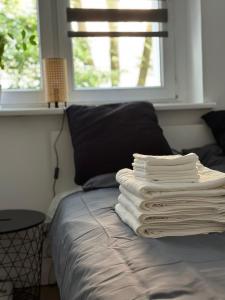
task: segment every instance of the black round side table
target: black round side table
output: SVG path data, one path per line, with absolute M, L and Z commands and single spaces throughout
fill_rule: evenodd
M 44 225 L 45 215 L 40 212 L 29 210 L 0 210 L 0 295 L 8 295 L 3 299 L 24 300 L 38 300 L 40 296 L 41 262 L 42 264 L 42 248 L 44 237 Z M 11 292 L 6 292 L 11 284 L 12 287 Z

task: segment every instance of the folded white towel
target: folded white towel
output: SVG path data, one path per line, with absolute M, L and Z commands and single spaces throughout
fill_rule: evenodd
M 149 163 L 142 160 L 136 159 L 134 159 L 133 164 L 133 168 L 140 168 L 140 169 L 150 173 L 158 172 L 165 171 L 163 172 L 180 171 L 191 171 L 196 168 L 196 162 L 187 163 L 179 165 L 165 165 L 167 166 L 161 165 L 156 165 L 156 166 L 149 164 Z
M 198 198 L 200 202 L 202 198 L 204 201 L 207 196 L 208 201 L 214 201 L 219 202 L 223 201 L 225 194 L 225 186 L 223 186 L 213 189 L 208 189 L 180 191 L 165 191 L 163 192 L 159 191 L 153 192 L 149 191 L 148 193 L 142 193 L 141 190 L 137 189 L 129 189 L 129 188 L 128 184 L 126 187 L 121 185 L 119 186 L 121 193 L 128 193 L 128 197 L 133 196 L 137 198 L 140 202 L 145 201 L 143 200 L 150 202 L 148 201 L 154 202 L 158 201 L 163 202 L 161 201 L 167 202 L 172 199 L 173 200 L 177 199 L 179 201 L 180 199 L 197 201 Z
M 133 168 L 135 177 L 140 180 L 153 181 L 160 181 L 166 183 L 189 183 L 198 182 L 199 178 L 198 170 L 197 166 L 198 156 L 192 153 L 184 156 L 180 155 L 160 156 L 154 156 L 146 155 L 134 154 L 134 157 L 140 157 L 134 159 Z M 185 170 L 180 168 L 188 164 L 190 164 L 194 167 L 191 169 L 187 169 Z M 157 169 L 155 165 L 158 161 L 160 164 L 164 161 L 166 165 L 162 165 L 156 166 L 164 169 Z M 151 162 L 153 165 L 154 169 L 151 169 Z M 176 169 L 178 165 L 179 169 Z M 171 166 L 171 161 L 173 163 Z
M 186 175 L 185 172 L 178 174 L 175 172 L 170 173 L 172 174 L 163 174 L 163 171 L 160 175 L 160 173 L 156 174 L 147 174 L 143 172 L 138 171 L 134 169 L 134 175 L 137 179 L 149 181 L 155 181 L 171 183 L 178 182 L 186 183 L 190 182 L 188 183 L 198 182 L 200 177 L 198 173 L 199 172 L 194 173 L 190 175 Z
M 199 163 L 198 168 L 200 178 L 197 183 L 169 183 L 151 182 L 149 181 L 147 182 L 143 180 L 139 180 L 134 176 L 134 172 L 129 169 L 123 169 L 119 171 L 116 175 L 116 180 L 123 186 L 128 190 L 135 193 L 139 193 L 145 197 L 151 192 L 176 191 L 191 191 L 201 189 L 211 189 L 219 187 L 225 185 L 225 173 L 220 172 L 209 169 L 205 167 Z
M 115 210 L 123 222 L 127 224 L 137 235 L 148 238 L 158 238 L 168 236 L 181 236 L 199 234 L 207 234 L 211 232 L 223 232 L 225 229 L 225 224 L 214 222 L 206 222 L 202 221 L 193 223 L 193 221 L 189 222 L 190 221 L 170 223 L 170 227 L 166 222 L 163 226 L 144 224 L 140 223 L 136 218 L 119 203 L 115 205 Z
M 140 173 L 140 174 L 148 176 L 148 175 L 152 176 L 156 175 L 171 176 L 189 176 L 189 177 L 198 175 L 198 170 L 195 163 L 195 167 L 191 169 L 187 170 L 183 170 L 167 169 L 162 170 L 158 169 L 151 170 L 150 168 L 148 169 L 137 167 L 133 162 L 132 167 L 133 165 L 133 170 Z
M 141 198 L 140 195 L 136 195 L 130 192 L 121 185 L 119 188 L 122 194 L 139 210 L 147 212 L 153 209 L 157 209 L 162 212 L 162 207 L 166 213 L 167 211 L 175 208 L 179 211 L 183 210 L 189 207 L 196 209 L 202 208 L 202 206 L 214 208 L 221 212 L 225 210 L 225 189 L 219 190 L 219 193 L 222 194 L 221 196 L 207 195 L 207 191 L 216 191 L 214 190 L 209 190 L 193 191 L 192 197 L 185 192 L 180 191 L 176 193 L 172 193 L 170 198 L 167 194 L 170 196 L 170 192 L 153 193 L 152 197 L 145 198 Z M 190 190 L 189 194 L 192 192 Z
M 193 153 L 190 153 L 186 155 L 174 155 L 158 156 L 144 155 L 135 153 L 134 155 L 133 153 L 134 158 L 152 165 L 155 166 L 169 166 L 180 165 L 188 163 L 196 163 L 198 160 L 199 159 L 197 155 Z
M 118 198 L 118 202 L 132 214 L 140 223 L 147 224 L 158 224 L 163 222 L 167 222 L 169 227 L 169 222 L 191 221 L 195 221 L 199 220 L 204 221 L 212 221 L 225 223 L 225 207 L 222 212 L 217 209 L 216 205 L 211 205 L 207 203 L 206 206 L 202 203 L 200 205 L 193 207 L 190 205 L 183 206 L 182 208 L 178 206 L 174 205 L 168 206 L 166 209 L 161 207 L 159 208 L 153 208 L 149 210 L 144 210 L 137 207 L 124 195 L 120 194 Z

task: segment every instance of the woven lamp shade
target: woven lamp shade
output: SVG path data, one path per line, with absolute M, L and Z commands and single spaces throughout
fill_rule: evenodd
M 67 67 L 67 63 L 65 59 L 63 58 L 45 58 L 43 61 L 44 72 L 45 92 L 46 101 L 48 102 L 50 108 L 51 103 L 55 103 L 55 107 L 58 107 L 58 103 L 60 102 L 64 102 L 66 106 L 66 104 L 68 100 L 68 86 Z

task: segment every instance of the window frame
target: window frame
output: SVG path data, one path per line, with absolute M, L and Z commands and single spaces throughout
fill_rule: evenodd
M 97 104 L 115 102 L 140 101 L 144 100 L 153 102 L 162 103 L 170 102 L 176 99 L 175 57 L 174 33 L 173 14 L 173 6 L 172 1 L 168 1 L 168 13 L 169 17 L 168 28 L 169 37 L 164 39 L 160 39 L 163 51 L 161 51 L 161 69 L 162 87 L 154 87 L 114 88 L 92 88 L 88 89 L 74 88 L 73 80 L 74 76 L 72 50 L 72 39 L 67 36 L 67 32 L 70 26 L 66 18 L 66 10 L 69 5 L 70 0 L 37 0 L 38 18 L 38 25 L 40 52 L 41 84 L 40 90 L 24 90 L 4 91 L 2 99 L 2 104 L 8 106 L 12 105 L 39 106 L 48 106 L 44 99 L 42 59 L 48 57 L 63 57 L 67 59 L 68 69 L 69 103 L 90 104 Z
M 46 43 L 42 43 L 41 36 L 40 31 L 41 33 L 41 24 L 42 20 L 41 15 L 40 4 L 41 2 L 45 3 L 45 9 L 48 8 L 48 0 L 46 2 L 42 0 L 37 0 L 37 30 L 39 41 L 39 47 L 40 69 L 40 89 L 35 90 L 31 89 L 28 90 L 22 89 L 2 90 L 1 100 L 0 103 L 3 107 L 6 106 L 8 107 L 13 106 L 42 106 L 44 97 L 43 84 L 42 85 L 43 79 L 42 81 L 43 76 L 41 60 L 42 58 L 42 46 Z
M 66 19 L 66 14 L 57 16 L 65 23 L 61 23 L 59 39 L 61 45 L 66 45 L 65 49 L 61 49 L 60 53 L 67 58 L 68 66 L 69 89 L 70 93 L 70 101 L 81 104 L 96 104 L 116 102 L 137 101 L 142 101 L 144 100 L 154 102 L 168 102 L 176 99 L 175 82 L 175 61 L 173 21 L 173 7 L 171 1 L 168 1 L 168 10 L 169 18 L 168 27 L 169 37 L 164 39 L 160 39 L 161 47 L 161 69 L 162 87 L 149 87 L 119 88 L 114 87 L 112 88 L 90 88 L 86 89 L 78 88 L 74 88 L 73 80 L 74 76 L 72 53 L 72 39 L 65 34 L 70 29 L 70 25 Z M 69 0 L 63 1 L 58 0 L 58 4 L 59 12 L 66 12 L 67 7 L 69 7 Z

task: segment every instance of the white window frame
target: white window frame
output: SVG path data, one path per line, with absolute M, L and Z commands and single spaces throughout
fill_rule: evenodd
M 40 69 L 41 73 L 40 84 L 40 89 L 36 90 L 12 90 L 8 91 L 4 89 L 2 95 L 1 103 L 3 107 L 39 107 L 46 107 L 47 103 L 45 99 L 43 84 L 43 76 L 42 59 L 48 57 L 55 57 L 59 56 L 59 43 L 58 24 L 57 1 L 55 0 L 37 0 L 37 14 L 38 22 L 39 44 Z
M 44 96 L 42 85 L 42 77 L 43 79 L 41 62 L 40 60 L 41 81 L 40 83 L 41 85 L 40 89 L 36 90 L 32 89 L 26 90 L 21 89 L 3 90 L 2 93 L 1 100 L 0 104 L 4 107 L 5 106 L 36 106 L 41 105 L 43 101 L 43 94 Z M 37 0 L 37 18 L 38 22 L 39 42 L 40 47 L 39 52 L 39 56 L 41 61 L 41 55 L 42 51 L 41 46 L 44 44 L 41 42 L 40 27 L 41 23 L 40 18 L 39 1 Z M 45 1 L 41 0 L 40 2 L 44 2 Z M 48 0 L 44 3 L 47 4 Z
M 161 51 L 161 68 L 162 87 L 152 87 L 116 88 L 92 88 L 86 89 L 78 88 L 74 88 L 73 80 L 74 76 L 72 53 L 72 39 L 67 37 L 66 33 L 70 28 L 66 18 L 66 13 L 62 16 L 62 12 L 65 12 L 67 7 L 69 7 L 69 0 L 63 1 L 58 0 L 58 17 L 62 22 L 60 23 L 59 34 L 60 45 L 67 45 L 60 48 L 60 55 L 67 58 L 68 64 L 68 72 L 69 82 L 70 98 L 71 102 L 82 104 L 97 104 L 115 102 L 138 101 L 164 102 L 169 102 L 176 99 L 175 84 L 175 57 L 174 44 L 173 15 L 173 6 L 171 1 L 168 1 L 168 8 L 169 18 L 168 27 L 169 37 L 164 39 L 160 39 L 163 51 Z
M 41 80 L 41 86 L 40 90 L 22 90 L 4 91 L 2 99 L 2 104 L 8 106 L 12 105 L 32 107 L 33 106 L 48 106 L 44 99 L 43 82 L 42 58 L 51 57 L 66 57 L 68 66 L 69 94 L 70 103 L 85 104 L 97 104 L 114 102 L 133 101 L 146 101 L 166 103 L 176 99 L 175 82 L 175 57 L 173 13 L 173 6 L 172 1 L 168 1 L 168 10 L 169 18 L 168 27 L 169 37 L 161 40 L 163 50 L 161 60 L 161 68 L 162 87 L 145 87 L 123 88 L 79 89 L 74 89 L 73 78 L 72 40 L 66 35 L 70 25 L 67 23 L 66 14 L 66 8 L 69 7 L 69 0 L 38 0 L 38 8 L 40 52 Z

